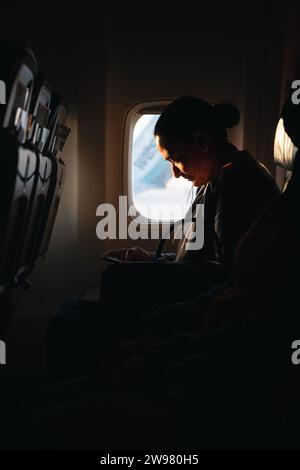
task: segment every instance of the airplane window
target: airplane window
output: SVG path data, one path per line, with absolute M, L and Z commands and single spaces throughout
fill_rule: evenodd
M 172 168 L 170 163 L 164 160 L 162 156 L 156 148 L 155 139 L 153 134 L 155 125 L 159 117 L 159 114 L 142 114 L 138 119 L 133 130 L 131 163 L 132 201 L 137 211 L 144 217 L 153 221 L 172 221 L 184 218 L 188 208 L 194 199 L 196 192 L 192 185 L 192 183 L 182 178 L 175 178 L 172 173 Z

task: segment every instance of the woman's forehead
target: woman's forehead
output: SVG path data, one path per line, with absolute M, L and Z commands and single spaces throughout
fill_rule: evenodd
M 183 140 L 177 138 L 173 138 L 161 136 L 156 136 L 156 143 L 161 149 L 165 149 L 168 153 L 174 153 L 175 151 L 179 151 L 184 145 L 184 144 Z

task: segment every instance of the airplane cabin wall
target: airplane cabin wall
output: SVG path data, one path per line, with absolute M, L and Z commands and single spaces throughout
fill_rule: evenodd
M 272 13 L 262 1 L 257 8 L 254 3 L 226 2 L 226 5 L 202 5 L 195 10 L 174 7 L 170 10 L 150 10 L 147 15 L 136 10 L 130 12 L 126 8 L 96 16 L 91 9 L 81 7 L 71 15 L 67 14 L 58 22 L 55 14 L 44 22 L 37 22 L 33 15 L 25 23 L 23 15 L 16 17 L 10 12 L 1 26 L 1 38 L 26 39 L 32 47 L 40 65 L 52 87 L 63 95 L 70 109 L 68 124 L 73 128 L 62 157 L 67 164 L 67 175 L 62 200 L 47 259 L 37 267 L 32 277 L 33 287 L 56 312 L 65 299 L 73 299 L 86 283 L 98 285 L 101 269 L 106 265 L 98 260 L 103 249 L 138 244 L 130 241 L 101 241 L 96 238 L 96 207 L 103 202 L 117 203 L 119 195 L 123 194 L 122 153 L 122 138 L 124 122 L 128 109 L 138 101 L 174 98 L 188 94 L 214 100 L 222 99 L 236 104 L 241 111 L 241 122 L 229 135 L 239 148 L 247 148 L 275 174 L 272 148 L 274 127 L 278 117 L 282 79 L 281 74 L 286 31 L 285 20 L 288 11 L 272 5 Z M 20 290 L 14 294 L 19 314 L 12 330 L 15 343 L 28 345 L 34 335 L 44 337 L 47 320 L 45 309 L 29 293 Z M 143 247 L 153 248 L 156 243 L 143 241 Z M 35 324 L 41 315 L 40 325 Z
M 133 104 L 146 100 L 171 99 L 184 95 L 193 95 L 208 99 L 229 101 L 236 105 L 242 114 L 240 124 L 229 133 L 230 139 L 240 149 L 245 148 L 266 165 L 275 176 L 275 168 L 273 161 L 273 138 L 279 112 L 279 101 L 285 30 L 285 16 L 281 9 L 275 6 L 271 9 L 261 1 L 259 8 L 252 4 L 227 2 L 222 5 L 202 5 L 198 10 L 174 8 L 171 15 L 167 12 L 149 11 L 149 15 L 111 15 L 108 20 L 107 54 L 105 154 L 106 162 L 106 201 L 117 205 L 119 195 L 124 194 L 124 185 L 122 179 L 122 135 L 126 114 Z M 137 241 L 107 240 L 105 248 L 115 248 L 138 245 Z M 149 249 L 155 249 L 156 241 L 142 240 L 142 246 Z

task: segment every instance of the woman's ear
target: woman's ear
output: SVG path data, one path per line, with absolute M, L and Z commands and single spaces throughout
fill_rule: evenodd
M 208 151 L 208 141 L 207 137 L 205 133 L 199 130 L 200 131 L 196 131 L 193 136 L 193 139 L 199 146 L 202 152 L 204 152 Z

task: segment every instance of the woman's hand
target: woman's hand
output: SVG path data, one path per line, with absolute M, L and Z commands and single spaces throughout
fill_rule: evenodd
M 108 256 L 116 258 L 123 261 L 144 261 L 144 262 L 153 260 L 153 255 L 149 252 L 140 247 L 132 247 L 134 248 L 115 250 L 110 250 L 104 253 L 104 256 Z

